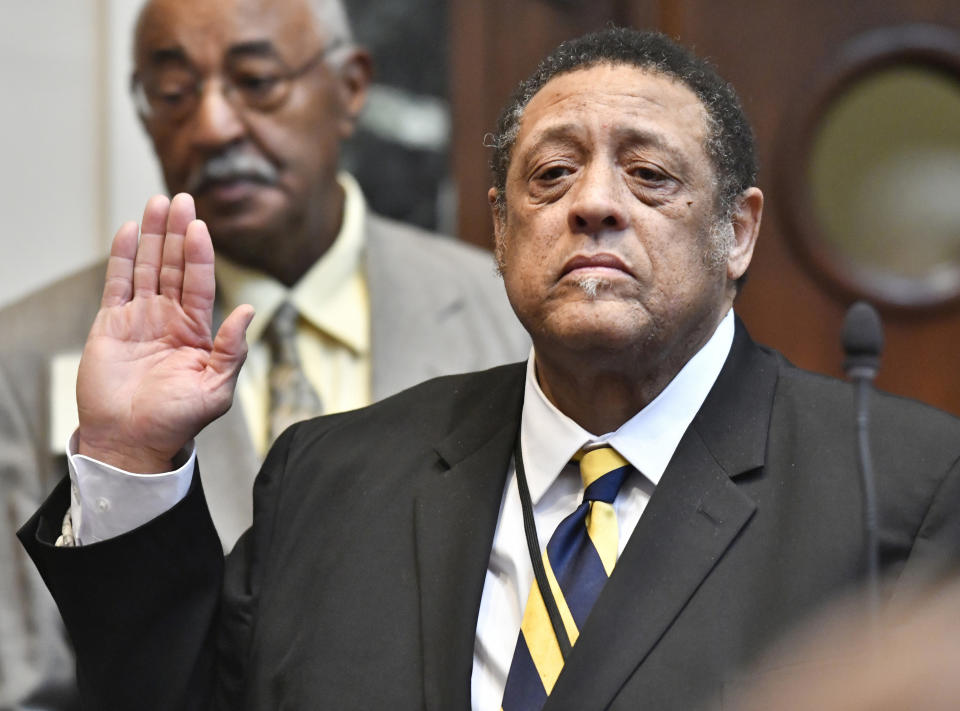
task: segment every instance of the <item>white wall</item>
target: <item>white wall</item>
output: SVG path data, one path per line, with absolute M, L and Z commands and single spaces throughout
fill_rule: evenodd
M 106 118 L 108 130 L 106 143 L 105 207 L 108 235 L 106 245 L 114 230 L 126 220 L 138 220 L 148 198 L 155 193 L 165 191 L 158 165 L 149 142 L 137 119 L 129 93 L 129 81 L 132 64 L 132 31 L 141 2 L 137 0 L 100 0 L 106 7 L 108 50 L 106 66 L 107 100 L 108 112 Z
M 0 179 L 0 305 L 104 256 L 113 230 L 125 219 L 136 219 L 147 197 L 162 187 L 154 159 L 136 120 L 127 94 L 130 30 L 140 0 L 0 0 L 0 83 L 6 94 L 0 110 L 0 153 L 3 163 Z

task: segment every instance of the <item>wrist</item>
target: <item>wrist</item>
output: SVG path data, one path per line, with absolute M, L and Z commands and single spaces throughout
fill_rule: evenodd
M 146 448 L 107 446 L 90 442 L 79 433 L 77 440 L 76 454 L 80 455 L 123 471 L 138 474 L 156 474 L 169 472 L 175 469 L 173 459 Z

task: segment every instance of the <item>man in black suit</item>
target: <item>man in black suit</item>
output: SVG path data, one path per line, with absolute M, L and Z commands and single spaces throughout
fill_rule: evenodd
M 571 459 L 580 451 L 610 445 L 631 465 L 614 501 L 616 565 L 587 618 L 558 624 L 544 642 L 560 651 L 560 628 L 575 642 L 562 665 L 540 673 L 549 709 L 685 709 L 722 704 L 759 652 L 805 614 L 862 581 L 865 566 L 851 388 L 796 369 L 776 353 L 755 345 L 730 310 L 755 246 L 762 211 L 750 131 L 734 93 L 706 64 L 660 35 L 611 29 L 561 45 L 521 87 L 499 123 L 491 190 L 498 258 L 511 304 L 535 343 L 531 362 L 428 382 L 372 407 L 300 423 L 279 439 L 257 479 L 254 523 L 224 564 L 195 469 L 191 437 L 229 405 L 252 310 L 240 306 L 211 337 L 212 247 L 186 195 L 144 215 L 142 241 L 128 225 L 115 238 L 101 311 L 88 340 L 78 382 L 81 425 L 75 436 L 71 472 L 20 535 L 57 599 L 77 649 L 80 686 L 91 708 L 498 708 L 520 638 L 532 640 L 521 620 L 540 550 L 583 496 Z M 878 464 L 881 559 L 893 595 L 955 569 L 960 554 L 960 427 L 955 419 L 915 403 L 878 395 L 873 399 L 874 457 Z

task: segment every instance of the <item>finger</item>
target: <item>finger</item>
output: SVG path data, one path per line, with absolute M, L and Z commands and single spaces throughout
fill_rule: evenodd
M 212 318 L 212 313 L 215 290 L 214 263 L 214 253 L 208 229 L 203 220 L 193 220 L 188 226 L 185 233 L 183 253 L 184 257 L 184 267 L 181 303 L 185 312 L 198 323 L 205 324 L 209 331 Z
M 138 224 L 132 221 L 122 224 L 114 236 L 107 265 L 104 288 L 100 306 L 105 308 L 124 304 L 131 299 L 133 292 L 133 269 L 137 246 Z
M 134 295 L 156 295 L 158 287 L 158 278 L 161 264 L 165 229 L 170 201 L 166 196 L 158 195 L 150 199 L 145 208 L 141 225 L 141 234 L 134 267 L 133 282 Z
M 206 374 L 209 391 L 217 405 L 219 415 L 229 409 L 239 373 L 247 354 L 247 344 L 245 338 L 245 333 L 254 315 L 253 306 L 241 305 L 236 308 L 222 324 L 215 338 L 208 362 Z
M 187 227 L 191 221 L 195 219 L 195 210 L 192 197 L 183 192 L 174 196 L 171 202 L 166 225 L 166 232 L 163 244 L 162 261 L 159 277 L 159 293 L 176 301 L 180 301 L 183 282 L 184 259 L 183 250 L 184 238 Z
M 231 377 L 235 377 L 246 356 L 247 350 L 247 344 L 245 338 L 246 331 L 254 315 L 254 308 L 249 305 L 241 305 L 234 309 L 221 325 L 214 342 L 209 365 L 215 372 Z

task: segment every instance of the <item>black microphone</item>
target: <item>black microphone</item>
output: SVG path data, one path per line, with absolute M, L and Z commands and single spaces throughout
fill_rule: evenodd
M 879 611 L 879 567 L 878 518 L 876 498 L 876 487 L 869 442 L 869 398 L 873 380 L 877 373 L 884 339 L 881 321 L 877 312 L 868 302 L 858 301 L 849 308 L 844 319 L 842 341 L 845 355 L 844 369 L 848 377 L 855 385 L 857 409 L 856 413 L 858 460 L 863 491 L 863 511 L 866 539 L 867 589 L 869 613 L 875 629 L 878 623 Z
M 880 317 L 874 307 L 864 301 L 858 301 L 851 306 L 847 312 L 843 323 L 842 340 L 845 356 L 844 369 L 848 377 L 852 379 L 865 378 L 871 381 L 877 374 L 884 339 Z

